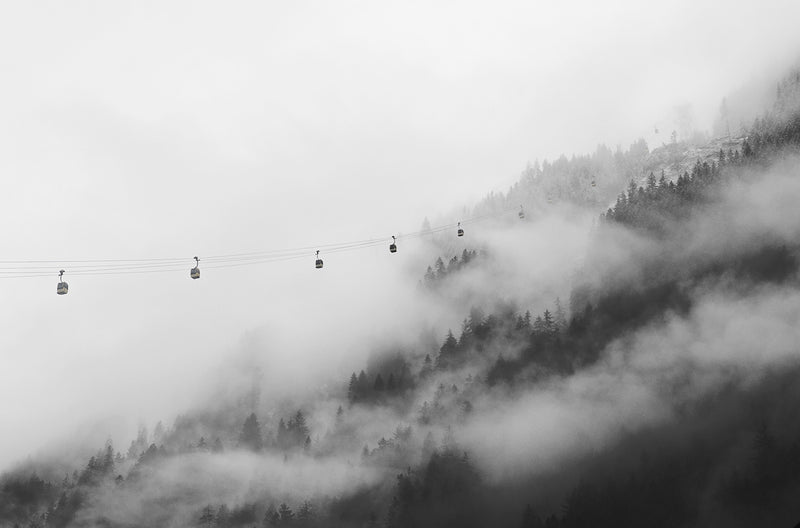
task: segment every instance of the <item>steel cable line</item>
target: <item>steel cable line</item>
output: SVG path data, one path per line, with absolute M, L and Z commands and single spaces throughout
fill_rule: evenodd
M 160 273 L 186 270 L 187 257 L 171 258 L 41 260 L 0 260 L 0 279 L 9 279 L 43 277 L 52 276 L 52 266 L 57 265 L 70 268 L 69 275 L 83 276 Z M 212 269 L 221 269 L 307 258 L 311 250 L 316 249 L 324 250 L 325 254 L 351 251 L 384 245 L 388 240 L 387 236 L 340 243 L 332 243 L 314 246 L 213 255 L 204 258 L 205 268 Z M 398 241 L 424 237 L 444 232 L 456 227 L 458 223 L 452 223 L 395 236 Z M 461 220 L 461 225 L 470 224 L 506 214 L 514 209 L 482 215 Z

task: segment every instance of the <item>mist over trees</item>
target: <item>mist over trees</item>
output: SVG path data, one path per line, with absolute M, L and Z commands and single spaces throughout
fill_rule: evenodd
M 513 298 L 486 306 L 461 306 L 461 324 L 377 353 L 340 378 L 332 374 L 328 390 L 310 391 L 306 401 L 259 401 L 254 396 L 188 411 L 168 426 L 143 427 L 123 452 L 110 442 L 79 462 L 28 461 L 0 476 L 0 527 L 66 527 L 70 526 L 347 527 L 504 526 L 528 528 L 659 526 L 789 526 L 800 520 L 795 501 L 800 487 L 800 371 L 793 334 L 786 334 L 799 288 L 800 225 L 790 225 L 782 235 L 765 219 L 738 208 L 742 193 L 769 189 L 787 169 L 796 178 L 800 140 L 800 73 L 793 71 L 777 85 L 775 105 L 748 128 L 746 137 L 713 143 L 713 154 L 686 162 L 687 145 L 666 144 L 651 151 L 642 139 L 625 151 L 600 146 L 594 154 L 532 164 L 506 195 L 491 195 L 475 207 L 480 212 L 524 205 L 538 216 L 559 201 L 590 208 L 598 217 L 592 243 L 567 299 L 552 298 L 543 311 L 533 311 Z M 561 412 L 602 383 L 624 385 L 631 377 L 638 381 L 634 401 L 640 421 L 617 424 L 607 416 L 580 417 L 610 431 L 599 439 L 558 432 L 559 418 L 510 411 L 530 400 Z M 713 323 L 736 335 L 724 322 L 754 316 L 775 334 L 750 336 L 755 344 L 743 360 L 711 339 L 693 348 L 678 337 Z M 493 256 L 476 247 L 451 255 L 444 247 L 418 279 L 426 295 L 447 295 L 444 285 L 486 264 Z M 541 456 L 502 450 L 507 436 L 541 447 Z M 729 225 L 737 217 L 753 223 L 752 233 L 739 233 Z M 610 405 L 598 408 L 613 416 L 614 398 L 599 391 L 596 400 Z M 649 387 L 669 396 L 659 406 L 645 398 Z M 774 359 L 757 349 L 779 347 Z M 697 365 L 711 365 L 710 382 Z M 720 312 L 723 322 L 700 316 Z

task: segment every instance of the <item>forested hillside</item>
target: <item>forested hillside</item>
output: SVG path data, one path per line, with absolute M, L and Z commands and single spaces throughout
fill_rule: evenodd
M 588 209 L 598 218 L 586 257 L 575 276 L 570 297 L 549 299 L 545 311 L 532 311 L 515 297 L 487 306 L 461 306 L 461 327 L 425 329 L 404 344 L 379 350 L 325 390 L 308 390 L 308 398 L 258 403 L 257 388 L 243 390 L 240 399 L 188 410 L 170 425 L 141 430 L 128 446 L 98 445 L 96 454 L 70 469 L 31 459 L 0 477 L 0 527 L 107 526 L 482 527 L 792 526 L 800 520 L 800 329 L 800 212 L 800 72 L 793 72 L 779 83 L 774 106 L 753 123 L 745 137 L 720 139 L 703 146 L 667 144 L 652 151 L 640 140 L 625 151 L 599 147 L 594 154 L 532 165 L 507 195 L 491 196 L 475 207 L 477 214 L 524 205 L 533 223 L 561 200 Z M 475 246 L 456 254 L 431 255 L 429 268 L 419 270 L 419 295 L 447 295 L 446 284 L 480 266 L 502 266 L 491 253 Z

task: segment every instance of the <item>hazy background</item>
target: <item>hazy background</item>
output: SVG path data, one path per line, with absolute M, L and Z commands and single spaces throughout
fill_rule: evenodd
M 68 278 L 71 294 L 56 298 L 57 265 L 51 278 L 0 280 L 0 468 L 66 435 L 129 433 L 141 421 L 168 420 L 222 380 L 215 367 L 245 350 L 263 357 L 265 378 L 273 386 L 353 369 L 368 342 L 426 318 L 413 289 L 425 266 L 404 247 L 390 259 L 384 247 L 330 256 L 322 273 L 313 269 L 311 260 L 204 272 L 199 282 L 188 279 L 192 256 L 332 243 L 415 231 L 425 215 L 456 221 L 449 212 L 513 182 L 527 161 L 591 151 L 600 141 L 615 147 L 645 136 L 652 147 L 669 138 L 677 108 L 689 104 L 697 129 L 710 129 L 722 96 L 737 91 L 756 95 L 772 90 L 772 77 L 798 56 L 800 5 L 790 1 L 735 5 L 725 2 L 585 2 L 549 3 L 405 2 L 401 5 L 370 2 L 264 4 L 51 2 L 0 4 L 0 226 L 0 260 L 186 257 L 185 273 Z

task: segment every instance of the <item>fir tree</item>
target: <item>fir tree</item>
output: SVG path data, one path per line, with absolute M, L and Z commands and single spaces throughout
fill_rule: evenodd
M 302 503 L 297 512 L 297 519 L 302 523 L 308 523 L 314 519 L 314 513 L 312 504 L 307 500 Z
M 429 377 L 433 371 L 432 361 L 429 354 L 426 354 L 425 358 L 423 362 L 423 366 L 421 370 L 419 375 L 421 379 L 425 379 Z
M 369 385 L 368 379 L 364 370 L 361 370 L 358 376 L 357 381 L 357 399 L 361 400 L 368 395 L 370 386 Z
M 351 375 L 348 387 L 348 402 L 352 403 L 356 402 L 358 398 L 358 379 L 354 371 Z
M 294 514 L 290 507 L 285 503 L 281 503 L 279 507 L 278 512 L 280 519 L 280 526 L 286 526 L 291 524 L 294 518 Z
M 450 367 L 454 362 L 457 349 L 457 342 L 451 330 L 448 330 L 447 336 L 440 350 L 439 356 L 437 358 L 437 369 L 444 369 Z
M 274 506 L 275 505 L 270 504 L 267 508 L 265 514 L 262 524 L 264 528 L 279 526 L 280 522 L 280 515 Z
M 260 451 L 263 446 L 263 442 L 260 430 L 260 426 L 255 413 L 251 413 L 251 415 L 245 420 L 239 440 L 240 446 L 244 447 L 253 451 Z
M 212 526 L 215 521 L 215 514 L 212 505 L 207 505 L 202 511 L 199 520 L 199 524 L 202 526 Z
M 215 519 L 217 527 L 226 527 L 230 526 L 230 513 L 227 505 L 223 504 L 218 508 L 216 515 L 216 519 Z
M 651 171 L 647 179 L 647 185 L 646 190 L 647 194 L 651 196 L 654 195 L 657 189 L 657 183 L 656 178 L 653 172 Z
M 568 324 L 567 320 L 566 313 L 559 298 L 556 298 L 555 303 L 555 324 L 558 331 L 562 332 L 566 331 Z

